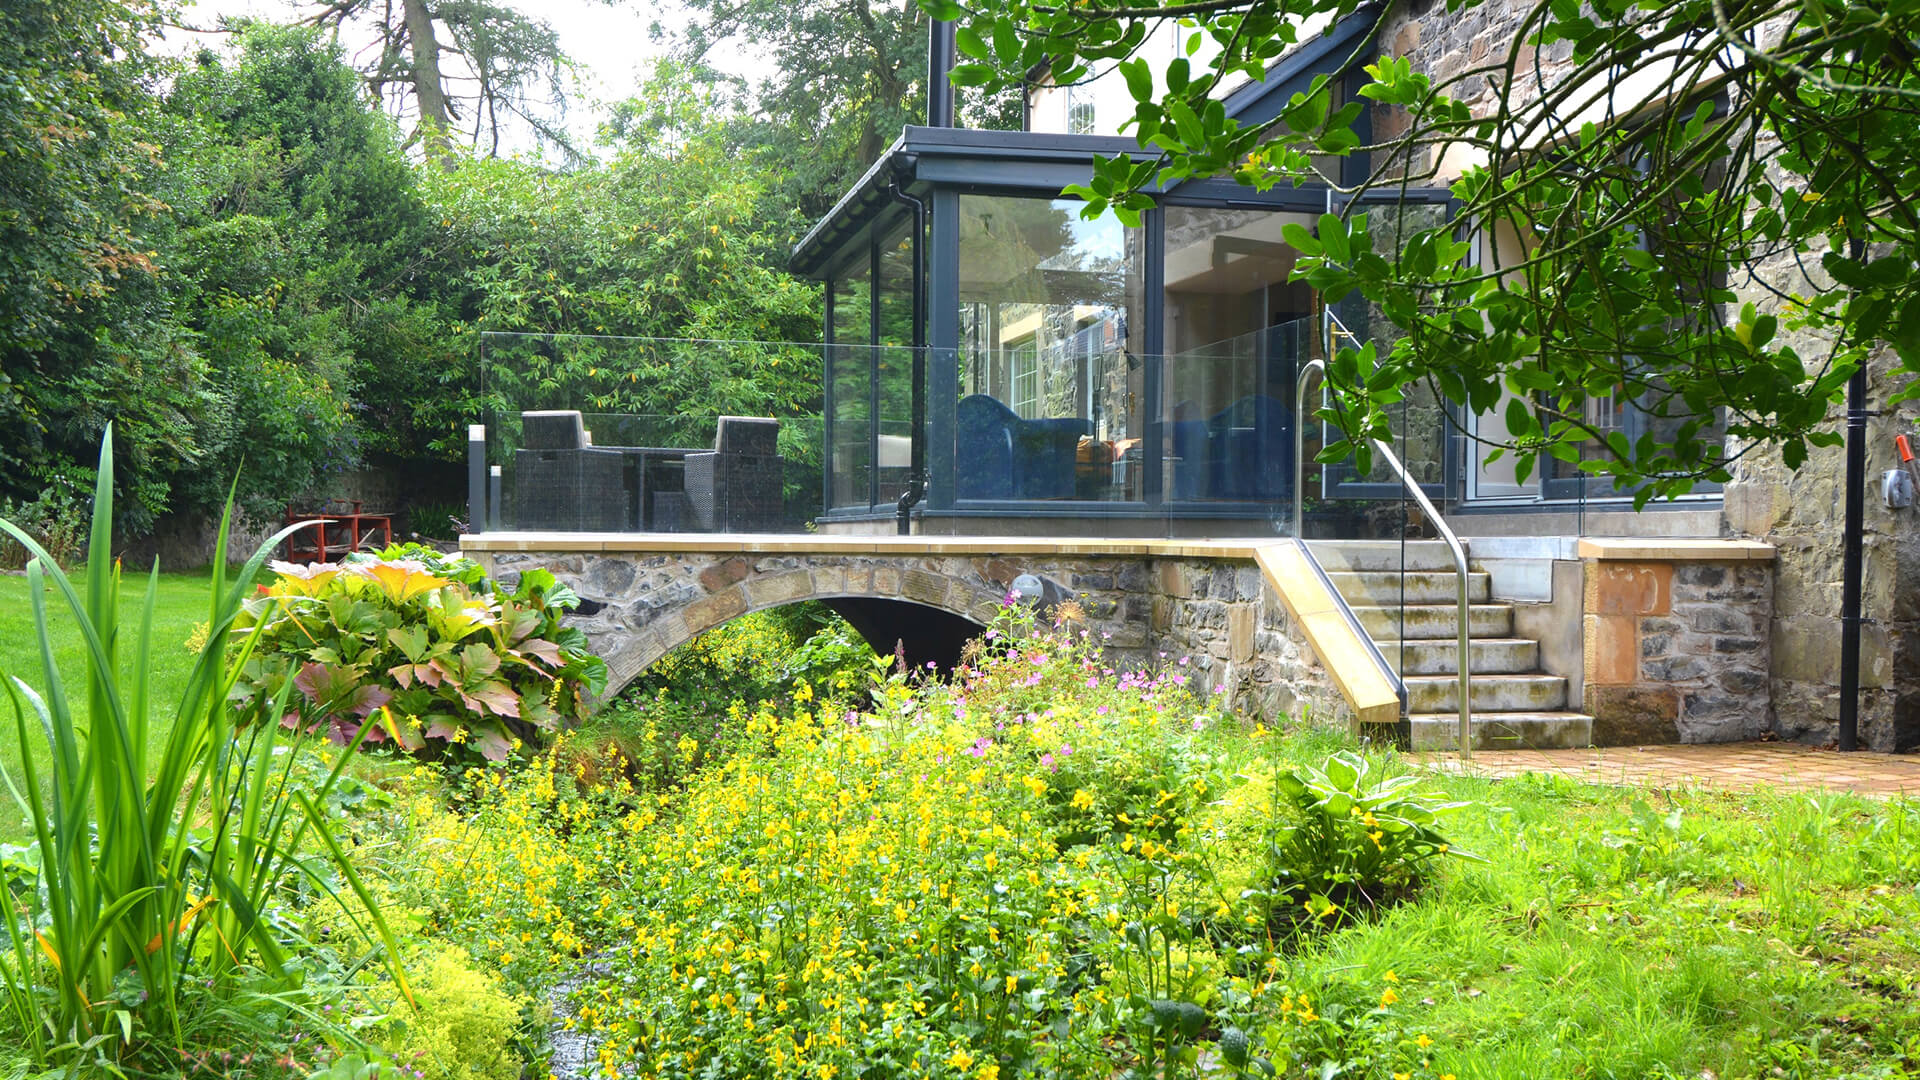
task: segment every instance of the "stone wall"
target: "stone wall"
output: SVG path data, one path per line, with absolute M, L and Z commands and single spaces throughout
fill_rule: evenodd
M 1032 573 L 1057 585 L 1081 607 L 1089 629 L 1104 636 L 1109 657 L 1118 667 L 1181 666 L 1189 669 L 1196 694 L 1226 694 L 1229 706 L 1243 716 L 1278 726 L 1310 707 L 1315 723 L 1346 725 L 1345 704 L 1252 560 L 1109 556 L 1008 558 L 982 555 L 906 556 L 700 552 L 644 553 L 530 551 L 473 553 L 509 586 L 527 568 L 545 565 L 583 597 L 585 614 L 570 620 L 587 633 L 591 646 L 610 664 L 610 694 L 623 687 L 656 659 L 704 631 L 745 613 L 807 600 L 841 597 L 874 597 L 912 602 L 983 623 L 993 616 L 1017 576 Z
M 1190 656 L 1201 692 L 1228 695 L 1233 708 L 1244 717 L 1275 726 L 1303 720 L 1315 726 L 1350 728 L 1353 714 L 1260 569 L 1252 561 L 1180 560 L 1159 560 L 1151 604 L 1155 646 L 1173 656 Z
M 1768 563 L 1760 561 L 1623 561 L 1588 559 L 1585 563 L 1584 635 L 1585 639 L 1584 710 L 1594 717 L 1594 741 L 1598 746 L 1732 741 L 1759 737 L 1773 726 L 1769 676 L 1772 581 Z

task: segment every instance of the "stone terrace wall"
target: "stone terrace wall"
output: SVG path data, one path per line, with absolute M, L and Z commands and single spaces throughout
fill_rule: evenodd
M 1276 726 L 1305 717 L 1313 726 L 1348 728 L 1352 722 L 1351 711 L 1261 571 L 1252 561 L 1188 560 L 1160 560 L 1152 600 L 1152 626 L 1157 647 L 1173 655 L 1190 655 L 1203 691 L 1229 694 L 1234 709 L 1245 717 Z
M 1589 560 L 1585 564 L 1584 634 L 1585 638 L 1584 710 L 1594 717 L 1594 741 L 1598 746 L 1732 741 L 1755 738 L 1771 728 L 1770 677 L 1771 567 L 1764 561 L 1704 562 Z

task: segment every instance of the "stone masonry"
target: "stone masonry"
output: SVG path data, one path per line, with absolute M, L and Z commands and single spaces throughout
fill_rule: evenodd
M 1308 712 L 1316 724 L 1347 724 L 1347 709 L 1252 558 L 1163 558 L 1146 556 L 1004 557 L 985 555 L 875 555 L 807 553 L 501 551 L 473 553 L 508 585 L 527 567 L 546 566 L 581 595 L 590 614 L 573 619 L 610 667 L 609 694 L 617 692 L 656 659 L 704 631 L 745 613 L 812 599 L 875 597 L 921 604 L 984 624 L 1002 604 L 1014 577 L 1031 572 L 1068 592 L 1085 612 L 1088 629 L 1107 636 L 1108 654 L 1117 664 L 1135 667 L 1173 665 L 1190 668 L 1196 693 L 1225 694 L 1239 715 L 1277 725 Z
M 1594 717 L 1594 742 L 1600 746 L 1734 741 L 1755 738 L 1770 729 L 1769 641 L 1771 569 L 1767 562 L 1621 561 L 1591 559 L 1585 562 L 1585 595 L 1583 605 L 1585 711 Z

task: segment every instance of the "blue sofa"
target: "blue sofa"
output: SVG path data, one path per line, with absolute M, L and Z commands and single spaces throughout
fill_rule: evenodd
M 965 397 L 958 403 L 956 419 L 956 496 L 961 499 L 1070 499 L 1075 496 L 1076 452 L 1080 438 L 1092 435 L 1092 423 L 1079 417 L 1023 419 L 1001 401 L 982 393 Z

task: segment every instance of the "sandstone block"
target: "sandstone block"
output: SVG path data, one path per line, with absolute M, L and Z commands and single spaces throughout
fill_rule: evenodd
M 1670 744 L 1679 741 L 1679 694 L 1671 687 L 1623 686 L 1597 686 L 1589 683 L 1586 693 L 1585 711 L 1594 717 L 1592 737 L 1596 746 L 1610 746 Z
M 944 607 L 947 601 L 949 584 L 945 577 L 920 569 L 910 569 L 902 573 L 901 593 L 908 598 L 936 607 Z
M 1638 682 L 1641 656 L 1636 619 L 1623 615 L 1589 615 L 1585 616 L 1589 655 L 1587 659 L 1585 678 L 1589 684 L 1606 685 L 1622 685 Z
M 744 613 L 748 606 L 747 596 L 741 588 L 736 586 L 710 595 L 687 606 L 681 615 L 689 633 L 697 633 Z
M 1162 593 L 1171 597 L 1185 598 L 1192 595 L 1182 564 L 1172 560 L 1165 560 L 1158 563 L 1159 588 Z
M 811 594 L 812 580 L 809 571 L 795 569 L 755 578 L 746 584 L 747 594 L 755 608 L 788 603 Z
M 745 557 L 734 556 L 723 560 L 704 569 L 699 576 L 700 585 L 708 592 L 716 592 L 744 579 L 750 571 L 750 563 Z
M 1257 613 L 1252 604 L 1236 604 L 1229 609 L 1226 642 L 1228 646 L 1228 655 L 1236 664 L 1248 664 L 1255 656 L 1255 633 Z
M 1664 615 L 1670 610 L 1674 569 L 1671 563 L 1593 562 L 1588 564 L 1586 611 L 1601 615 Z

